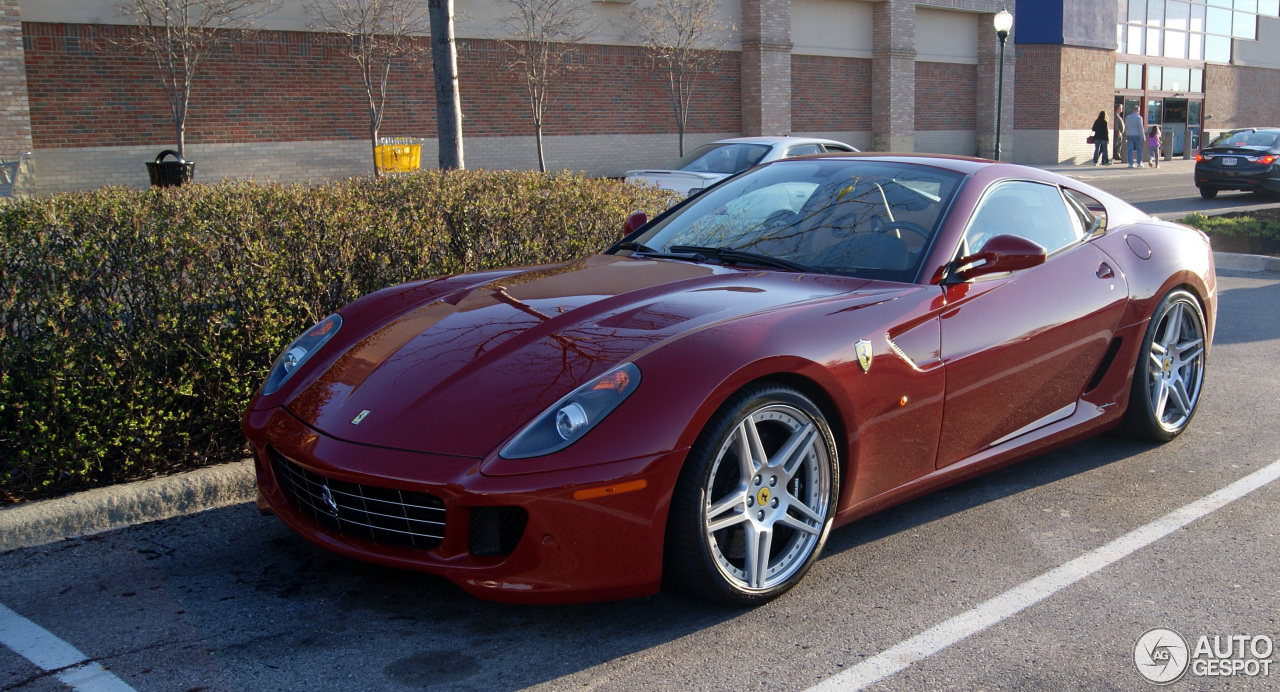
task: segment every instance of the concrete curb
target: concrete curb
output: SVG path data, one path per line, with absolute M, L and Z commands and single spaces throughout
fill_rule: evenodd
M 1234 253 L 1213 252 L 1216 269 L 1223 269 L 1248 272 L 1280 272 L 1280 257 Z
M 67 538 L 93 534 L 250 501 L 255 498 L 256 488 L 252 460 L 246 460 L 153 479 L 90 490 L 65 497 L 19 505 L 0 510 L 0 551 L 43 545 Z

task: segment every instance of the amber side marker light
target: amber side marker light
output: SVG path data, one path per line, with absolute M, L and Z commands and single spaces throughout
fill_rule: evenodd
M 639 490 L 647 487 L 647 480 L 643 479 L 612 485 L 578 490 L 574 492 L 573 496 L 575 500 L 584 500 L 616 495 Z

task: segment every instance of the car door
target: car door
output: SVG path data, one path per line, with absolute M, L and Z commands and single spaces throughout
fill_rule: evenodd
M 993 236 L 1006 234 L 1019 235 L 1042 245 L 1049 254 L 1044 264 L 1023 270 L 987 276 L 945 287 L 947 306 L 940 315 L 941 349 L 946 375 L 946 395 L 937 464 L 940 468 L 1073 414 L 1077 400 L 1105 352 L 1125 306 L 1127 289 L 1112 260 L 1087 240 L 1084 219 L 1089 212 L 1067 202 L 1057 186 L 1032 181 L 1008 181 L 993 185 L 979 204 L 966 229 L 959 255 L 975 253 Z

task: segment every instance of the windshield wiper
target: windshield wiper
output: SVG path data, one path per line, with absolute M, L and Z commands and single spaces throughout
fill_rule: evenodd
M 718 247 L 688 246 L 678 245 L 669 248 L 672 253 L 700 257 L 717 259 L 723 262 L 740 263 L 748 263 L 806 273 L 827 273 L 820 269 L 794 261 L 727 247 Z
M 634 253 L 644 253 L 648 254 L 653 253 L 657 253 L 657 251 L 641 243 L 629 241 L 622 241 L 616 244 L 617 249 L 631 251 Z

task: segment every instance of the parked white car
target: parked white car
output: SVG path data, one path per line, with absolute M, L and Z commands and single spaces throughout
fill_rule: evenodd
M 835 152 L 858 152 L 855 147 L 833 140 L 797 137 L 743 137 L 716 141 L 699 147 L 672 164 L 669 169 L 645 169 L 628 171 L 625 175 L 626 180 L 646 183 L 687 195 L 755 165 L 779 159 L 811 154 Z

